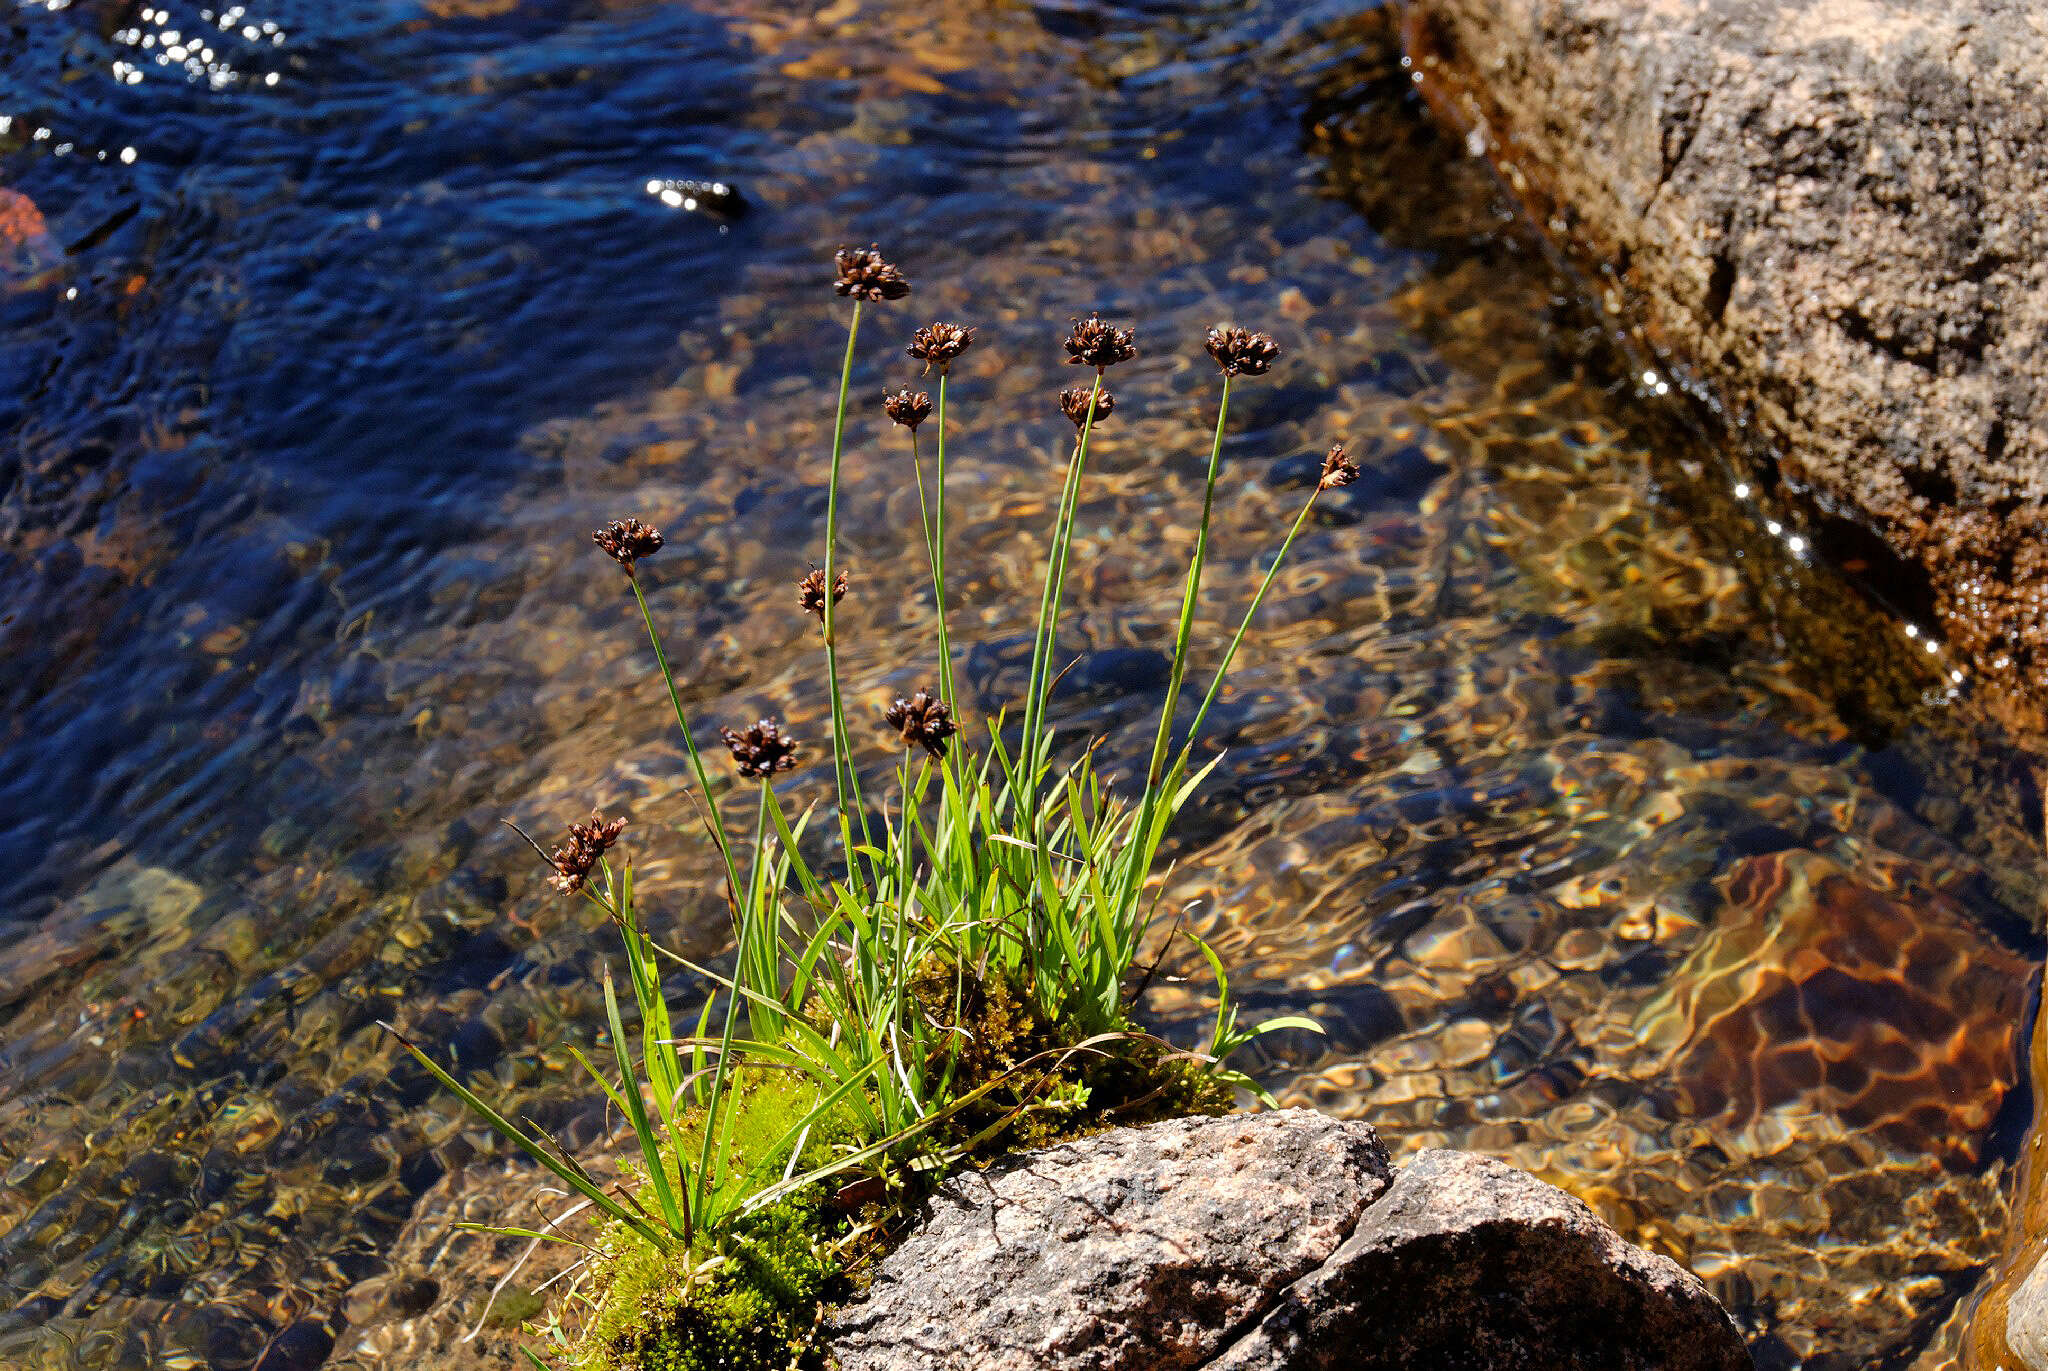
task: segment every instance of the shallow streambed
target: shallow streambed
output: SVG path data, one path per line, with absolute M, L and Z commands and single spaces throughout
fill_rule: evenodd
M 1067 317 L 1099 306 L 1140 326 L 1085 514 L 1064 723 L 1126 758 L 1147 742 L 1215 396 L 1199 333 L 1222 318 L 1271 329 L 1289 355 L 1234 403 L 1213 620 L 1240 606 L 1328 442 L 1342 437 L 1368 468 L 1298 546 L 1214 733 L 1228 754 L 1188 830 L 1168 902 L 1224 951 L 1252 1008 L 1316 1013 L 1330 1038 L 1280 1044 L 1261 1070 L 1282 1098 L 1373 1118 L 1397 1150 L 1448 1141 L 1500 1154 L 1584 1195 L 1627 1231 L 1692 1263 L 1753 1333 L 1761 1366 L 1937 1365 L 1946 1322 L 1998 1245 L 2032 986 L 2033 863 L 2022 770 L 1956 716 L 1968 680 L 1775 529 L 1758 478 L 1732 468 L 1523 235 L 1480 164 L 1429 131 L 1380 13 L 1350 5 L 800 6 L 293 2 L 207 19 L 198 8 L 25 11 L 0 174 L 48 218 L 48 236 L 0 295 L 10 454 L 0 460 L 0 746 L 0 1360 L 10 1365 L 296 1367 L 397 1337 L 419 1291 L 389 1260 L 422 1192 L 493 1145 L 374 1029 L 389 1016 L 571 1138 L 595 1140 L 606 1122 L 555 1049 L 597 1031 L 593 972 L 611 939 L 545 887 L 502 815 L 549 835 L 596 803 L 632 811 L 631 847 L 668 935 L 708 954 L 721 924 L 645 644 L 587 530 L 617 514 L 654 518 L 672 545 L 646 572 L 707 727 L 773 713 L 820 737 L 818 664 L 790 585 L 816 555 L 841 310 L 827 288 L 830 248 L 882 238 L 919 284 L 912 301 L 870 313 L 856 393 L 909 379 L 908 330 L 934 316 L 982 329 L 955 378 L 954 525 L 963 680 L 989 709 L 1019 691 L 1064 425 L 1052 402 Z M 844 515 L 857 589 L 844 614 L 862 718 L 932 674 L 907 453 L 864 405 Z M 723 179 L 747 202 L 735 216 L 663 203 L 667 179 Z M 1191 1036 L 1206 1008 L 1201 981 L 1154 988 L 1159 1023 Z M 227 76 L 154 62 L 199 31 Z

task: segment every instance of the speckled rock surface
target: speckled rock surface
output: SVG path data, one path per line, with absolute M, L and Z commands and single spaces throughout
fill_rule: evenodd
M 833 1319 L 834 1348 L 845 1371 L 895 1369 L 1162 1371 L 1205 1365 L 1292 1283 L 1336 1252 L 1391 1175 L 1386 1154 L 1370 1125 L 1294 1110 L 1257 1115 L 1178 1120 L 1114 1132 L 1034 1153 L 988 1172 L 958 1177 L 941 1189 L 923 1226 L 885 1262 L 867 1299 Z
M 1440 1371 L 1742 1371 L 1753 1363 L 1735 1326 L 1697 1279 L 1670 1260 L 1627 1244 L 1581 1202 L 1515 1168 L 1470 1154 L 1435 1150 L 1420 1153 L 1366 1212 L 1355 1232 L 1325 1264 L 1290 1288 L 1254 1329 L 1210 1365 L 1216 1371 L 1375 1371 L 1427 1367 Z
M 2031 0 L 1971 0 L 1939 6 L 1887 0 L 1417 0 L 1408 21 L 1411 51 L 1430 102 L 1491 157 L 1547 228 L 1606 275 L 1609 308 L 1725 412 L 1798 494 L 1823 535 L 1834 517 L 1881 537 L 1912 573 L 1889 590 L 1911 611 L 1932 613 L 1950 646 L 1982 682 L 1991 712 L 2035 741 L 2048 736 L 2048 368 L 2048 219 L 2038 203 L 2048 166 L 2048 28 Z
M 836 1314 L 831 1328 L 843 1371 L 1173 1371 L 1176 1367 L 1261 1371 L 1427 1367 L 1471 1371 L 1738 1371 L 1751 1361 L 1733 1324 L 1696 1279 L 1669 1260 L 1627 1245 L 1578 1201 L 1506 1164 L 1450 1152 L 1424 1152 L 1388 1187 L 1386 1155 L 1369 1125 L 1293 1110 L 1255 1116 L 1181 1121 L 1087 1138 L 945 1186 L 925 1223 L 885 1264 L 866 1302 Z

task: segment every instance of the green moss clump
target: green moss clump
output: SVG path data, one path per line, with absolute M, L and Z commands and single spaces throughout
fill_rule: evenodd
M 623 1230 L 608 1242 L 604 1294 L 585 1342 L 589 1371 L 811 1371 L 824 1363 L 813 1340 L 820 1306 L 840 1280 L 828 1240 L 843 1223 L 812 1197 L 798 1196 L 771 1207 L 733 1230 L 713 1253 L 660 1253 Z
M 812 1344 L 820 1305 L 845 1289 L 838 1248 L 848 1223 L 816 1186 L 798 1192 L 737 1224 L 712 1245 L 701 1239 L 688 1251 L 660 1252 L 622 1224 L 606 1224 L 600 1242 L 596 1308 L 582 1338 L 581 1371 L 808 1371 L 823 1364 Z M 724 1175 L 735 1182 L 756 1166 L 780 1170 L 790 1159 L 775 1146 L 812 1107 L 816 1098 L 803 1082 L 787 1076 L 768 1075 L 733 1090 L 722 1117 L 730 1161 Z M 845 1114 L 831 1114 L 813 1124 L 797 1168 L 802 1171 L 826 1164 L 839 1145 L 859 1140 L 858 1126 Z M 677 1146 L 694 1165 L 703 1116 L 694 1111 L 679 1122 L 677 1142 L 664 1149 L 668 1166 L 675 1167 Z M 651 1203 L 649 1188 L 641 1177 L 642 1203 Z
M 852 1174 L 797 1192 L 731 1228 L 711 1247 L 701 1240 L 691 1251 L 658 1252 L 621 1223 L 602 1230 L 595 1309 L 583 1333 L 578 1371 L 824 1371 L 824 1352 L 815 1342 L 822 1306 L 851 1297 L 861 1269 L 906 1227 L 935 1168 L 892 1170 L 887 1186 Z M 913 973 L 911 996 L 950 1048 L 927 1065 L 929 1072 L 951 1075 L 944 1095 L 955 1100 L 987 1087 L 973 1104 L 947 1117 L 918 1142 L 924 1154 L 970 1165 L 1119 1126 L 1173 1117 L 1229 1113 L 1234 1104 L 1232 1088 L 1198 1063 L 1175 1055 L 1162 1044 L 1135 1036 L 1082 1049 L 1087 1034 L 1071 1016 L 1043 1014 L 1016 972 L 963 977 L 948 963 L 931 962 Z M 779 1173 L 791 1159 L 772 1150 L 813 1105 L 813 1090 L 799 1078 L 771 1073 L 734 1090 L 722 1117 L 733 1159 L 725 1174 L 735 1182 L 756 1166 Z M 869 1142 L 849 1110 L 814 1124 L 795 1170 L 824 1166 L 843 1148 Z M 678 1143 L 692 1160 L 700 1134 L 694 1117 L 680 1126 Z M 641 1202 L 653 1204 L 643 1176 Z

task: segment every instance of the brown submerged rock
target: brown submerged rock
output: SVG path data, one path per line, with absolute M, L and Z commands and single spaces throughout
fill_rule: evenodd
M 1389 1187 L 1387 1158 L 1370 1125 L 1292 1110 L 1124 1129 L 1063 1145 L 943 1187 L 925 1224 L 886 1260 L 866 1302 L 838 1313 L 831 1325 L 843 1371 L 1160 1371 L 1201 1367 L 1239 1371 L 1402 1368 L 1485 1371 L 1739 1371 L 1751 1362 L 1734 1325 L 1697 1280 L 1670 1261 L 1629 1246 L 1578 1201 L 1505 1164 L 1449 1152 L 1424 1152 Z
M 2033 740 L 2048 737 L 2048 370 L 2039 341 L 2048 327 L 2048 220 L 2038 203 L 2048 164 L 2048 33 L 2026 0 L 1973 0 L 1935 7 L 1882 0 L 1416 0 L 1407 18 L 1411 52 L 1430 102 L 1489 154 L 1541 222 L 1606 275 L 1608 308 L 1637 325 L 1652 350 L 1713 398 L 1825 527 L 1835 518 L 1878 534 L 1926 584 L 1893 592 L 1932 610 L 1948 643 L 1985 682 L 1991 711 Z
M 1728 904 L 1720 919 L 1636 1022 L 1644 1043 L 1677 1045 L 1673 1067 L 1687 1115 L 1739 1131 L 1757 1125 L 1777 1106 L 1818 1095 L 1841 1121 L 1909 1152 L 1936 1155 L 1957 1166 L 1975 1165 L 1986 1132 L 2017 1080 L 2020 1028 L 2030 971 L 2023 959 L 1977 931 L 1953 900 L 1932 889 L 1895 896 L 1870 888 L 1821 855 L 1795 851 L 1742 859 L 1719 882 Z
M 28 195 L 0 185 L 0 290 L 15 285 L 27 286 L 43 282 L 62 261 L 61 251 L 49 234 L 44 216 Z

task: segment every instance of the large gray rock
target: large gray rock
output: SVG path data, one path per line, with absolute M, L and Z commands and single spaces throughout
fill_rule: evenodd
M 2048 338 L 2048 26 L 2034 0 L 1412 0 L 1406 28 L 1424 93 L 1490 155 L 1543 223 L 1607 276 L 1609 302 L 1679 374 L 1693 376 L 1813 507 L 1879 535 L 1924 582 L 1944 638 L 1985 684 L 1992 710 L 2025 734 L 2048 738 Z
M 1449 1153 L 1425 1153 L 1389 1187 L 1386 1155 L 1370 1126 L 1299 1110 L 1125 1129 L 1064 1145 L 944 1186 L 923 1226 L 886 1260 L 866 1301 L 834 1316 L 831 1334 L 844 1371 L 1222 1371 L 1394 1368 L 1597 1371 L 1738 1371 L 1751 1365 L 1739 1335 L 1699 1282 L 1670 1262 L 1627 1245 L 1577 1201 L 1503 1164 Z
M 1627 1244 L 1579 1201 L 1523 1172 L 1489 1158 L 1427 1150 L 1412 1161 L 1328 1262 L 1292 1286 L 1251 1332 L 1210 1365 L 1214 1371 L 1375 1371 L 1426 1367 L 1436 1371 L 1746 1371 L 1752 1361 L 1733 1323 L 1698 1280 L 1668 1259 Z
M 1208 1362 L 1288 1286 L 1334 1253 L 1390 1177 L 1387 1155 L 1370 1126 L 1298 1111 L 1176 1121 L 1116 1131 L 1028 1155 L 995 1169 L 958 1178 L 943 1186 L 918 1232 L 886 1260 L 866 1301 L 834 1317 L 834 1348 L 844 1370 L 986 1371 L 1174 1371 Z

